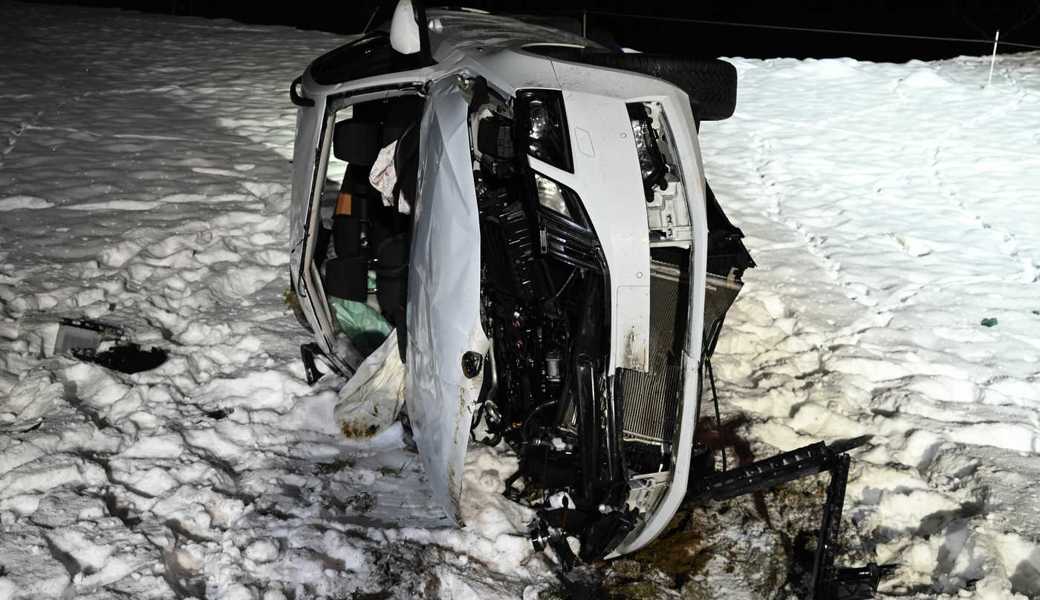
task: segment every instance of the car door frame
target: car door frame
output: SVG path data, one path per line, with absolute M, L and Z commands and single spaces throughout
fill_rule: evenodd
M 324 192 L 324 176 L 328 170 L 336 114 L 354 104 L 406 95 L 424 95 L 429 84 L 439 73 L 431 59 L 421 58 L 410 62 L 424 66 L 393 72 L 369 74 L 362 78 L 331 84 L 318 83 L 312 72 L 314 63 L 290 87 L 290 97 L 297 106 L 297 134 L 294 150 L 293 190 L 291 203 L 290 262 L 291 286 L 296 295 L 302 314 L 314 333 L 316 342 L 331 368 L 348 377 L 357 368 L 335 352 L 335 326 L 318 269 L 314 262 L 317 236 L 321 221 L 320 211 Z M 360 46 L 371 41 L 371 36 L 357 36 L 338 50 L 354 45 Z M 428 39 L 423 46 L 428 53 Z

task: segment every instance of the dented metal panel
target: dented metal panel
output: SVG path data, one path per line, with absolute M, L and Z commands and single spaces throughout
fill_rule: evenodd
M 418 200 L 416 204 L 409 274 L 407 326 L 407 407 L 420 455 L 435 498 L 458 524 L 464 522 L 460 507 L 464 462 L 473 412 L 482 383 L 483 371 L 469 379 L 462 371 L 462 356 L 469 351 L 485 356 L 490 344 L 482 329 L 480 315 L 480 231 L 471 164 L 467 119 L 467 102 L 455 85 L 455 78 L 446 78 L 432 84 L 421 126 L 421 138 Z
M 649 343 L 648 334 L 650 327 L 650 284 L 643 286 L 618 286 L 617 292 L 614 329 L 614 346 L 619 349 L 617 356 L 617 364 L 619 368 L 631 369 L 644 372 L 648 370 Z

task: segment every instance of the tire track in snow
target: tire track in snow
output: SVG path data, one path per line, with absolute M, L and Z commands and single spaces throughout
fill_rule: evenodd
M 759 434 L 783 436 L 782 428 L 789 427 L 802 436 L 816 437 L 813 431 L 804 428 L 831 418 L 850 419 L 867 427 L 880 415 L 873 411 L 877 399 L 885 394 L 904 397 L 906 385 L 914 381 L 914 377 L 883 382 L 870 392 L 871 399 L 862 412 L 834 411 L 834 405 L 817 405 L 813 392 L 821 384 L 834 391 L 848 386 L 855 391 L 846 372 L 828 369 L 826 349 L 836 344 L 857 344 L 858 334 L 869 329 L 885 326 L 896 310 L 922 291 L 926 284 L 909 282 L 875 299 L 856 292 L 857 285 L 844 271 L 839 261 L 829 257 L 823 246 L 825 240 L 816 235 L 785 207 L 783 187 L 774 176 L 776 149 L 770 141 L 757 132 L 747 132 L 752 142 L 757 187 L 768 203 L 767 217 L 804 240 L 806 250 L 833 284 L 844 291 L 846 297 L 867 309 L 867 313 L 841 329 L 824 334 L 813 346 L 824 360 L 814 369 L 808 366 L 791 370 L 790 359 L 775 358 L 755 369 L 750 378 L 767 398 L 779 392 L 785 396 L 790 408 L 790 419 L 782 425 L 772 418 L 755 415 L 754 402 L 748 405 Z M 865 498 L 848 506 L 848 514 L 858 521 L 871 522 L 871 516 L 882 511 L 900 511 L 891 503 L 910 503 L 913 492 L 902 489 L 872 488 L 882 472 L 889 470 L 921 490 L 920 494 L 933 494 L 936 501 L 954 508 L 947 515 L 927 515 L 917 528 L 864 530 L 857 533 L 868 547 L 881 541 L 893 547 L 913 545 L 933 534 L 941 534 L 963 522 L 978 522 L 985 517 L 989 487 L 968 477 L 951 479 L 946 474 L 947 465 L 934 459 L 949 444 L 939 439 L 929 443 L 921 443 L 915 432 L 943 429 L 942 423 L 951 428 L 971 420 L 969 413 L 958 411 L 959 419 L 938 419 L 926 409 L 905 416 L 906 431 L 902 443 L 890 434 L 876 439 L 874 448 L 900 457 L 901 462 L 878 466 L 869 460 L 857 462 L 849 485 Z M 774 371 L 789 374 L 800 370 L 804 372 L 793 379 L 770 384 Z M 788 337 L 799 337 L 798 314 L 791 314 L 794 324 Z M 774 344 L 756 359 L 776 354 Z M 911 402 L 912 406 L 924 399 L 917 395 Z M 923 591 L 933 590 L 932 586 L 922 586 Z
M 876 301 L 869 299 L 869 293 L 856 292 L 857 283 L 851 280 L 845 275 L 840 262 L 830 257 L 823 247 L 824 240 L 810 231 L 804 224 L 784 210 L 784 193 L 771 174 L 774 164 L 775 147 L 769 140 L 753 130 L 749 133 L 754 151 L 754 168 L 763 196 L 769 198 L 770 207 L 768 213 L 773 220 L 804 239 L 806 249 L 817 261 L 833 282 L 843 289 L 846 296 L 864 307 L 870 308 L 876 306 Z
M 966 216 L 981 229 L 991 234 L 994 239 L 995 245 L 1021 272 L 1020 280 L 1024 283 L 1035 283 L 1040 282 L 1040 268 L 1035 257 L 1024 255 L 1015 235 L 1010 232 L 990 224 L 984 216 L 978 212 L 969 208 L 962 195 L 958 193 L 957 188 L 948 184 L 943 176 L 941 168 L 942 163 L 941 155 L 945 147 L 940 143 L 935 145 L 929 172 L 941 194 L 947 198 Z
M 782 339 L 771 344 L 754 359 L 757 365 L 748 376 L 753 385 L 771 396 L 776 390 L 791 396 L 787 400 L 791 417 L 796 417 L 800 411 L 812 412 L 817 405 L 812 394 L 814 385 L 827 379 L 843 375 L 826 367 L 825 360 L 835 347 L 854 342 L 860 331 L 886 324 L 891 317 L 886 305 L 890 302 L 898 304 L 906 301 L 919 291 L 916 287 L 908 287 L 894 292 L 881 304 L 855 289 L 857 285 L 846 276 L 839 261 L 832 259 L 823 248 L 824 240 L 815 235 L 800 221 L 784 209 L 784 189 L 773 174 L 775 167 L 775 149 L 772 142 L 753 129 L 748 132 L 752 147 L 752 166 L 759 195 L 768 202 L 765 216 L 802 240 L 802 247 L 817 264 L 818 270 L 845 297 L 864 309 L 865 313 L 850 325 L 837 330 L 811 334 L 800 331 L 802 318 L 788 307 L 780 296 L 765 297 L 766 308 L 773 320 L 772 327 L 781 329 L 785 335 Z M 807 349 L 797 352 L 802 355 L 816 354 L 816 360 L 801 361 L 794 355 L 778 350 L 790 341 L 795 347 L 808 345 Z M 867 412 L 852 413 L 834 412 L 832 406 L 824 406 L 824 410 L 842 419 L 869 420 L 870 416 Z M 787 379 L 780 379 L 779 386 L 771 382 L 778 374 Z M 811 432 L 799 430 L 799 435 L 814 436 Z M 815 269 L 807 265 L 803 271 L 810 274 Z
M 943 161 L 942 154 L 951 144 L 950 139 L 955 132 L 981 127 L 994 118 L 1001 119 L 1005 117 L 1023 104 L 1023 98 L 1031 93 L 1021 86 L 1006 67 L 1001 67 L 1000 72 L 1004 79 L 1017 91 L 1009 101 L 993 103 L 990 107 L 962 123 L 952 126 L 942 133 L 934 146 L 928 171 L 940 193 L 951 201 L 966 216 L 980 228 L 992 234 L 995 239 L 996 245 L 1021 271 L 1021 282 L 1026 283 L 1040 283 L 1040 271 L 1036 257 L 1023 255 L 1014 233 L 995 226 L 976 210 L 970 208 L 956 186 L 950 185 L 942 172 Z M 897 86 L 897 91 L 902 99 L 901 86 Z
M 1025 542 L 1008 554 L 1007 539 L 1037 540 L 1035 493 L 1038 418 L 1032 409 L 1038 376 L 1029 374 L 1036 344 L 1023 338 L 1031 329 L 1027 289 L 1015 283 L 1015 255 L 1037 254 L 1028 229 L 1008 218 L 1007 202 L 1027 197 L 1019 192 L 989 203 L 984 181 L 992 177 L 994 190 L 1023 190 L 1040 158 L 1015 128 L 1018 121 L 1035 123 L 1036 103 L 1002 115 L 1022 99 L 988 98 L 964 82 L 972 77 L 951 60 L 954 84 L 937 90 L 905 90 L 907 105 L 895 99 L 892 87 L 860 85 L 834 89 L 804 81 L 805 93 L 770 90 L 750 76 L 743 102 L 751 116 L 736 115 L 703 138 L 709 164 L 715 150 L 728 168 L 711 180 L 717 192 L 730 187 L 730 201 L 763 269 L 749 272 L 745 291 L 733 308 L 719 353 L 723 400 L 751 415 L 753 436 L 783 449 L 840 432 L 842 423 L 828 424 L 828 410 L 854 418 L 875 435 L 873 444 L 855 456 L 847 514 L 860 524 L 862 544 L 880 560 L 904 563 L 891 592 L 935 597 L 971 593 L 982 578 L 996 591 L 1006 582 L 1032 599 L 1040 590 L 1036 572 L 1040 551 Z M 818 291 L 824 303 L 839 303 L 843 283 L 860 280 L 869 287 L 877 304 L 857 318 L 855 310 L 832 310 L 811 301 Z M 857 65 L 863 76 L 890 80 L 948 64 L 930 65 Z M 889 119 L 874 119 L 870 111 L 845 110 L 853 118 L 812 119 L 845 108 L 848 93 L 890 110 Z M 809 392 L 791 380 L 807 366 L 798 359 L 806 347 L 822 349 L 822 368 L 805 376 Z M 978 319 L 1003 306 L 1022 306 L 995 329 L 980 328 Z M 987 202 L 958 204 L 947 192 L 976 193 Z M 786 240 L 788 230 L 805 242 L 804 252 Z M 830 208 L 847 210 L 843 222 L 826 213 Z M 804 398 L 843 397 L 815 406 Z M 828 194 L 838 184 L 842 193 L 829 204 Z M 1001 356 L 1001 345 L 1024 356 Z M 786 117 L 796 108 L 812 118 Z M 846 263 L 828 271 L 827 259 Z M 904 252 L 885 244 L 890 239 L 900 242 Z M 763 240 L 771 256 L 753 246 Z M 923 242 L 920 255 L 911 245 Z M 765 299 L 776 306 L 758 306 Z

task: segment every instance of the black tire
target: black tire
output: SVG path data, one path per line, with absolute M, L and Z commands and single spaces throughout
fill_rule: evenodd
M 641 73 L 662 79 L 677 86 L 689 95 L 694 116 L 699 121 L 712 121 L 723 120 L 731 116 L 735 111 L 737 95 L 737 75 L 735 67 L 730 63 L 716 59 L 695 59 L 649 54 L 614 54 L 608 53 L 596 54 L 588 53 L 585 57 L 590 64 Z
M 584 51 L 565 47 L 546 47 L 537 53 L 554 58 L 586 64 L 640 73 L 664 80 L 678 87 L 688 94 L 694 115 L 698 122 L 724 120 L 734 114 L 737 97 L 737 74 L 734 66 L 724 60 L 687 58 L 656 54 L 634 54 Z

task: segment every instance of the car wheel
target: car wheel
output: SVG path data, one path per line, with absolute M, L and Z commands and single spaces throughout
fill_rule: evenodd
M 600 66 L 632 71 L 660 78 L 677 86 L 689 95 L 694 115 L 698 121 L 713 121 L 727 119 L 735 111 L 737 91 L 737 75 L 735 67 L 730 63 L 717 59 L 696 59 L 648 54 L 590 54 L 585 57 Z
M 737 94 L 737 69 L 730 63 L 717 59 L 702 59 L 678 57 L 658 54 L 595 52 L 569 47 L 555 47 L 539 48 L 538 53 L 552 58 L 639 73 L 662 79 L 678 87 L 688 94 L 695 118 L 698 122 L 723 120 L 731 116 L 735 110 Z

